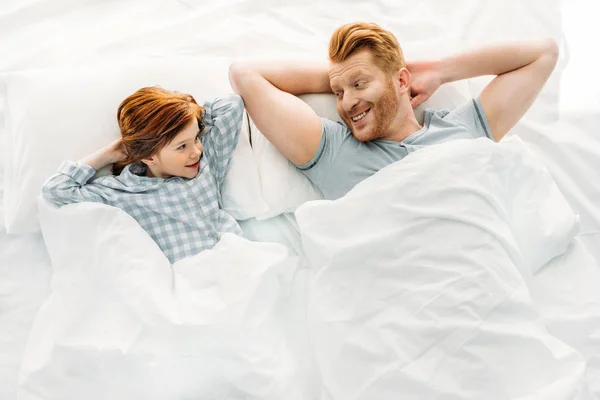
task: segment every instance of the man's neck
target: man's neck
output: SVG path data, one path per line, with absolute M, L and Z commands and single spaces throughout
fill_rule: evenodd
M 401 142 L 414 133 L 420 130 L 423 126 L 417 122 L 412 107 L 409 112 L 405 113 L 404 115 L 400 114 L 394 119 L 393 124 L 390 130 L 390 134 L 383 137 L 381 139 L 394 141 Z

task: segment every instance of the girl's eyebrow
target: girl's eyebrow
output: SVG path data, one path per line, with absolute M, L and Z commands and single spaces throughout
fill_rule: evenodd
M 175 147 L 180 147 L 178 146 L 184 143 L 189 140 L 191 139 L 186 139 L 181 141 L 175 143 L 175 144 L 172 145 Z M 196 136 L 200 134 L 201 132 L 199 129 L 196 134 Z M 194 138 L 195 140 L 195 137 Z

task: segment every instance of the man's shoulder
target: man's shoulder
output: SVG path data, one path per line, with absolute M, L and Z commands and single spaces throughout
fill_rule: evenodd
M 323 131 L 324 134 L 328 134 L 349 135 L 353 137 L 350 130 L 344 122 L 340 120 L 336 120 L 325 117 L 320 117 L 321 121 L 322 121 Z
M 465 101 L 460 105 L 450 110 L 446 109 L 432 109 L 426 110 L 423 120 L 424 134 L 418 135 L 414 139 L 425 145 L 455 139 L 477 138 L 486 136 L 492 138 L 489 129 L 485 115 L 482 109 L 479 105 L 477 99 L 473 98 Z
M 344 122 L 323 117 L 321 117 L 322 127 L 321 147 L 328 147 L 332 151 L 343 151 L 344 148 L 349 147 L 356 147 L 359 142 L 358 141 Z
M 449 125 L 454 125 L 473 128 L 472 123 L 473 119 L 477 117 L 477 112 L 479 111 L 476 106 L 476 99 L 471 98 L 467 99 L 457 106 L 451 109 L 444 108 L 432 109 L 425 109 L 423 116 L 423 126 L 435 129 L 435 127 L 445 127 Z

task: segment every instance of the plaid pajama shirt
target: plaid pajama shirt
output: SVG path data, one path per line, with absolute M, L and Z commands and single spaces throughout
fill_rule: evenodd
M 157 244 L 172 263 L 181 259 L 211 248 L 217 243 L 223 233 L 229 232 L 242 235 L 242 230 L 234 218 L 221 209 L 220 191 L 230 164 L 241 131 L 244 109 L 242 99 L 235 94 L 204 103 L 205 111 L 203 122 L 207 129 L 201 140 L 204 148 L 198 175 L 193 180 L 179 177 L 163 178 L 145 176 L 145 164 L 128 164 L 119 176 L 108 175 L 90 181 L 96 172 L 92 167 L 78 162 L 64 161 L 56 173 L 45 182 L 42 189 L 42 197 L 59 206 L 80 202 L 97 202 L 121 208 L 135 219 Z

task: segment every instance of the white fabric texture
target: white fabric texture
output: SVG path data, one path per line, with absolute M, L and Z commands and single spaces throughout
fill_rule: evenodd
M 575 216 L 551 180 L 539 179 L 546 171 L 538 164 L 531 162 L 531 155 L 511 143 L 496 144 L 484 139 L 449 142 L 412 153 L 402 161 L 389 166 L 359 184 L 344 197 L 335 201 L 315 201 L 301 206 L 296 213 L 311 271 L 309 289 L 309 330 L 327 399 L 364 399 L 391 398 L 395 392 L 408 399 L 455 398 L 460 399 L 501 398 L 586 398 L 585 363 L 582 355 L 547 332 L 529 295 L 526 282 L 538 260 L 547 260 L 564 251 L 574 235 Z M 515 218 L 523 212 L 532 217 L 519 222 L 520 238 L 513 234 Z M 534 207 L 545 200 L 558 206 L 551 210 Z
M 40 198 L 41 223 L 55 269 L 52 281 L 53 292 L 40 310 L 24 359 L 20 380 L 23 390 L 33 393 L 51 393 L 54 398 L 73 399 L 143 398 L 148 399 L 197 398 L 302 399 L 306 390 L 299 372 L 299 358 L 294 353 L 285 327 L 292 312 L 285 306 L 290 290 L 290 276 L 295 272 L 299 258 L 288 255 L 286 247 L 276 244 L 250 242 L 235 235 L 226 234 L 215 248 L 171 265 L 149 237 L 134 220 L 121 210 L 100 204 L 86 203 L 71 205 L 58 209 Z
M 530 284 L 531 297 L 537 308 L 544 324 L 549 332 L 581 353 L 587 359 L 587 368 L 586 372 L 591 391 L 596 394 L 600 393 L 600 329 L 600 292 L 597 287 L 600 280 L 600 269 L 594 261 L 594 256 L 588 251 L 581 238 L 577 238 L 571 244 L 565 253 L 555 258 L 534 276 Z
M 106 398 L 123 393 L 146 398 L 214 395 L 237 398 L 306 398 L 312 390 L 343 399 L 383 398 L 399 391 L 414 399 L 436 398 L 446 392 L 458 398 L 482 398 L 492 387 L 499 397 L 514 398 L 530 394 L 532 398 L 587 398 L 585 353 L 592 359 L 598 343 L 581 341 L 593 326 L 582 326 L 579 335 L 567 335 L 565 343 L 548 333 L 528 293 L 527 282 L 542 267 L 537 264 L 564 253 L 576 233 L 577 219 L 544 168 L 518 138 L 497 144 L 485 139 L 455 141 L 416 152 L 367 179 L 341 200 L 308 202 L 296 212 L 305 255 L 311 266 L 309 280 L 294 282 L 300 261 L 280 245 L 254 243 L 226 234 L 216 248 L 170 266 L 165 257 L 135 221 L 119 209 L 86 202 L 57 209 L 40 200 L 42 228 L 54 267 L 53 292 L 40 311 L 21 367 L 20 386 L 25 393 L 59 393 L 61 398 Z M 309 342 L 303 339 L 303 305 L 290 298 L 307 290 Z M 323 386 L 305 387 L 315 370 Z M 78 366 L 92 373 L 71 375 Z M 557 207 L 536 207 L 542 200 Z M 546 318 L 552 319 L 552 308 L 547 306 Z M 299 330 L 285 329 L 288 323 Z
M 510 133 L 519 136 L 548 169 L 573 211 L 565 210 L 555 198 L 522 222 L 531 236 L 519 236 L 507 213 L 504 219 L 493 213 L 506 206 L 507 195 L 501 192 L 486 218 L 494 223 L 481 229 L 451 220 L 427 230 L 407 229 L 427 238 L 450 231 L 441 242 L 424 241 L 428 247 L 402 255 L 401 260 L 433 258 L 437 266 L 464 259 L 464 277 L 455 262 L 448 269 L 390 270 L 389 275 L 376 274 L 387 265 L 371 265 L 376 258 L 347 260 L 356 269 L 333 280 L 326 270 L 315 278 L 315 267 L 298 266 L 279 246 L 255 245 L 231 236 L 219 246 L 232 254 L 214 252 L 191 259 L 219 265 L 219 271 L 192 264 L 170 267 L 151 241 L 121 212 L 88 204 L 66 209 L 52 217 L 45 243 L 40 232 L 6 235 L 4 220 L 8 204 L 0 198 L 0 399 L 39 400 L 100 397 L 114 399 L 186 398 L 186 394 L 203 392 L 201 398 L 287 398 L 347 400 L 362 394 L 354 388 L 365 387 L 363 398 L 378 390 L 405 384 L 401 398 L 439 394 L 438 398 L 506 398 L 583 399 L 587 382 L 594 400 L 600 398 L 600 329 L 598 300 L 600 247 L 600 180 L 594 178 L 600 168 L 600 85 L 595 78 L 594 46 L 600 34 L 596 2 L 545 0 L 470 1 L 414 0 L 355 2 L 340 0 L 225 0 L 210 3 L 197 0 L 119 0 L 17 0 L 3 3 L 0 9 L 0 181 L 0 193 L 14 176 L 3 164 L 12 157 L 41 167 L 59 143 L 48 138 L 47 149 L 31 160 L 9 145 L 4 124 L 9 121 L 4 89 L 6 74 L 51 74 L 97 66 L 96 78 L 111 79 L 103 65 L 119 68 L 140 62 L 150 71 L 175 63 L 172 71 L 188 71 L 180 76 L 166 72 L 160 82 L 182 81 L 181 92 L 206 83 L 209 89 L 226 82 L 227 68 L 215 69 L 207 82 L 190 60 L 208 58 L 326 59 L 328 37 L 338 25 L 355 20 L 374 21 L 395 32 L 408 60 L 437 58 L 491 42 L 551 36 L 559 41 L 561 54 L 555 72 L 529 112 Z M 333 225 L 316 248 L 302 240 L 293 216 L 288 213 L 264 220 L 251 218 L 240 223 L 250 240 L 280 242 L 303 259 L 319 260 L 344 248 L 360 247 L 359 241 L 347 242 L 349 234 L 364 240 L 354 225 L 338 234 Z M 380 310 L 379 318 L 353 319 L 356 324 L 343 328 L 357 333 L 354 340 L 333 336 L 340 326 L 328 327 L 325 317 L 347 312 L 364 295 L 374 292 L 405 291 L 399 306 L 386 309 L 393 297 L 363 306 L 366 314 Z M 272 203 L 284 210 L 294 209 L 308 192 L 281 187 L 283 193 L 267 191 L 263 180 L 245 197 L 231 196 L 256 208 L 250 213 L 263 218 L 280 212 Z M 390 360 L 383 350 L 392 348 L 409 363 L 404 380 L 365 383 L 365 365 L 382 366 Z M 543 185 L 526 187 L 534 198 L 555 194 L 544 173 L 527 154 L 521 158 L 525 181 L 540 178 Z M 190 337 L 191 325 L 170 323 L 168 318 L 187 310 L 206 321 L 202 335 Z M 379 243 L 377 259 L 398 263 L 391 255 L 415 242 L 403 237 L 387 247 Z M 477 335 L 447 353 L 436 374 L 433 357 L 471 328 Z M 354 291 L 348 304 L 335 302 L 360 272 L 364 278 L 364 292 Z M 414 317 L 384 322 L 394 311 L 411 311 L 430 294 L 432 300 Z M 490 77 L 467 80 L 468 97 L 476 96 Z M 254 148 L 245 147 L 244 154 L 253 156 L 257 167 L 272 172 Z M 94 98 L 68 103 L 79 113 L 88 113 Z M 575 213 L 579 218 L 580 234 L 565 248 Z M 399 228 L 384 220 L 369 241 Z M 562 219 L 549 218 L 533 229 L 535 219 L 557 208 Z M 54 129 L 50 124 L 18 115 L 26 125 Z M 271 342 L 256 337 L 236 334 L 250 325 Z M 345 350 L 341 354 L 316 351 L 329 343 Z M 504 237 L 492 237 L 478 233 L 503 226 Z M 198 287 L 215 289 L 199 299 L 194 292 Z M 91 135 L 86 141 L 90 151 L 110 140 L 93 143 Z M 77 92 L 78 88 L 65 85 L 57 95 Z M 210 359 L 215 368 L 207 371 L 199 357 Z M 252 194 L 264 192 L 263 204 L 251 200 Z M 440 384 L 423 393 L 426 379 Z M 521 196 L 524 211 L 536 204 Z M 310 332 L 307 336 L 306 310 L 310 304 Z M 473 241 L 458 249 L 448 247 L 466 242 L 470 232 Z M 482 314 L 495 300 L 499 305 L 488 314 Z M 21 203 L 34 205 L 36 192 Z M 338 386 L 352 375 L 356 377 L 345 388 Z M 398 398 L 398 391 L 375 398 Z M 222 318 L 221 330 L 210 324 Z M 316 229 L 304 229 L 310 240 Z M 550 388 L 552 374 L 561 374 Z M 436 281 L 424 286 L 420 278 Z M 90 246 L 79 249 L 75 244 L 84 242 Z M 362 209 L 354 219 L 366 218 Z M 51 99 L 42 105 L 54 109 Z M 231 275 L 214 277 L 221 270 Z M 324 303 L 315 305 L 316 294 Z M 228 262 L 239 256 L 243 262 Z

